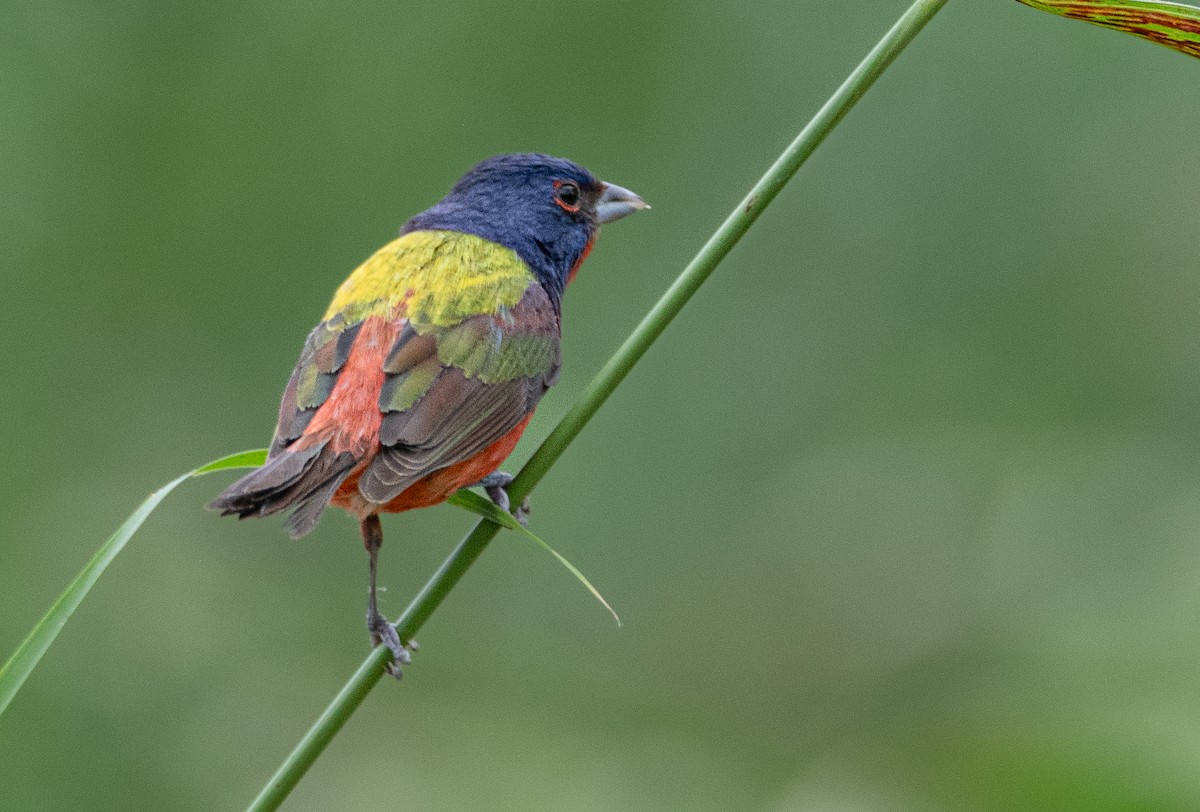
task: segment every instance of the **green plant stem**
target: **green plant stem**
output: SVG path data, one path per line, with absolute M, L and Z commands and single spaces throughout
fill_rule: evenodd
M 539 447 L 509 487 L 510 496 L 517 504 L 532 490 L 661 333 L 829 133 L 947 0 L 917 0 L 885 35 L 749 192 L 588 386 L 584 394 Z M 251 804 L 249 810 L 274 810 L 280 805 L 384 673 L 391 652 L 381 646 L 374 649 Z M 440 566 L 396 622 L 401 640 L 410 640 L 501 529 L 499 525 L 482 519 Z

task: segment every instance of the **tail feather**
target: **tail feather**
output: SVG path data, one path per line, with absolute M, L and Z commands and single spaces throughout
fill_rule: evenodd
M 323 448 L 321 444 L 297 451 L 286 451 L 270 459 L 263 465 L 230 485 L 209 505 L 209 509 L 220 511 L 222 515 L 236 515 L 240 518 L 268 514 L 267 501 L 289 488 L 305 477 Z
M 335 453 L 323 442 L 301 449 L 285 450 L 267 461 L 264 465 L 230 485 L 208 507 L 225 515 L 236 515 L 241 518 L 271 515 L 290 508 L 294 511 L 285 524 L 291 536 L 297 538 L 308 533 L 315 527 L 333 495 L 357 465 L 357 459 L 349 452 Z
M 323 486 L 299 500 L 289 516 L 283 523 L 292 538 L 299 538 L 311 532 L 316 526 L 334 494 L 354 468 L 353 458 L 351 456 L 351 465 L 330 478 Z

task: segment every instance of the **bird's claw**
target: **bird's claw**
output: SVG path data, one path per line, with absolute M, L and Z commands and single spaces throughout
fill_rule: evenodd
M 504 511 L 512 513 L 522 527 L 528 527 L 528 516 L 531 510 L 528 495 L 524 498 L 521 504 L 516 510 L 512 510 L 509 496 L 507 492 L 507 487 L 515 478 L 511 475 L 500 470 L 489 475 L 479 482 L 491 500 Z
M 404 644 L 400 639 L 395 625 L 380 614 L 368 615 L 367 626 L 370 633 L 373 646 L 384 645 L 392 652 L 392 660 L 387 666 L 388 672 L 398 679 L 402 678 L 401 666 L 408 665 L 413 661 L 410 652 L 416 652 L 420 647 L 415 640 L 410 640 Z

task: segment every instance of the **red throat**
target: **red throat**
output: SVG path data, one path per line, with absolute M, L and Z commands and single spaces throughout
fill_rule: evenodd
M 569 272 L 566 282 L 567 286 L 573 281 L 582 263 L 586 260 L 595 244 L 595 235 L 593 235 L 585 246 L 578 259 Z

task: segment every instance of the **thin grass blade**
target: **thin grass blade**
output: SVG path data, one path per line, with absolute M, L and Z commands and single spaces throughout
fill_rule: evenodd
M 167 495 L 183 482 L 193 477 L 217 471 L 238 468 L 257 467 L 265 460 L 266 450 L 254 450 L 231 455 L 204 465 L 171 481 L 151 494 L 101 547 L 35 626 L 29 634 L 0 669 L 0 714 L 2 714 L 100 576 L 122 550 L 133 535 Z
M 243 468 L 254 468 L 259 467 L 266 461 L 268 449 L 256 449 L 238 452 L 209 463 L 194 470 L 188 476 L 195 477 L 219 471 Z
M 513 515 L 504 510 L 488 499 L 472 491 L 463 489 L 451 496 L 448 502 L 504 527 L 522 534 L 531 539 L 557 559 L 607 610 L 619 626 L 623 625 L 618 615 L 608 602 L 583 574 L 582 572 L 541 538 L 519 523 Z

